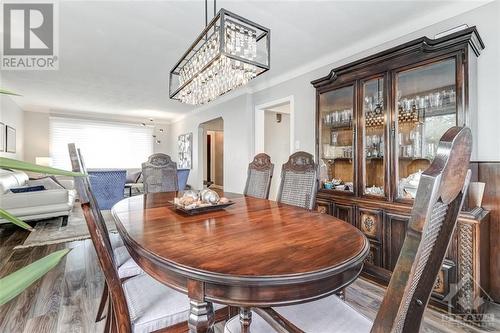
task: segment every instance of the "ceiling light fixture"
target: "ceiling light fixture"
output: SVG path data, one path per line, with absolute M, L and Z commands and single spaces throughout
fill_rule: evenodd
M 162 141 L 158 139 L 158 135 L 156 134 L 157 128 L 157 127 L 153 118 L 150 118 L 149 121 L 149 125 L 147 125 L 143 122 L 139 124 L 142 126 L 146 126 L 151 127 L 153 128 L 153 132 L 152 137 L 153 138 L 155 143 L 158 144 L 162 143 L 160 142 Z M 162 128 L 157 129 L 160 133 L 164 133 L 166 131 Z
M 247 83 L 254 78 L 270 69 L 270 29 L 266 28 L 247 19 L 228 11 L 222 8 L 216 15 L 216 1 L 214 1 L 214 17 L 208 24 L 207 0 L 205 0 L 205 28 L 188 50 L 184 54 L 170 72 L 169 83 L 169 94 L 171 99 L 176 99 L 187 104 L 197 105 L 207 103 L 232 90 Z

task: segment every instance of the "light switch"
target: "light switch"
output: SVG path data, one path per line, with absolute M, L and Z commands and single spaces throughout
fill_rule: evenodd
M 295 150 L 300 150 L 300 142 L 301 141 L 297 140 L 295 142 Z

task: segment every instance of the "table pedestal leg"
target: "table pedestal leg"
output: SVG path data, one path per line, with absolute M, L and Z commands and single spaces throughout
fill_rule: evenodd
M 210 302 L 202 302 L 192 299 L 190 301 L 190 314 L 188 319 L 189 333 L 212 333 L 214 328 L 214 315 L 213 304 Z
M 250 327 L 252 316 L 252 314 L 251 309 L 242 307 L 241 306 L 239 314 L 239 318 L 241 326 L 241 333 L 250 333 Z

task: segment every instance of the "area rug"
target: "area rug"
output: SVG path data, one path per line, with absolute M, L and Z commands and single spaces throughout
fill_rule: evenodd
M 61 226 L 62 222 L 62 218 L 49 219 L 37 222 L 32 231 L 22 245 L 18 245 L 14 249 L 28 248 L 33 247 L 82 240 L 90 238 L 90 235 L 81 209 L 79 205 L 75 205 L 74 209 L 69 218 L 67 226 Z M 101 211 L 106 223 L 109 232 L 116 233 L 116 228 L 110 210 Z

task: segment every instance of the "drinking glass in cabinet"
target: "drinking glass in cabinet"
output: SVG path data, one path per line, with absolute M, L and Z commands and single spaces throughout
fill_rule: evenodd
M 320 142 L 319 149 L 320 156 L 326 166 L 327 171 L 322 182 L 322 188 L 353 192 L 354 166 L 353 162 L 354 156 L 354 116 L 353 112 L 354 106 L 354 86 L 348 86 L 333 90 L 320 94 L 319 112 L 320 122 L 319 138 Z
M 396 103 L 397 115 L 395 128 L 397 132 L 396 138 L 399 149 L 396 149 L 397 161 L 398 197 L 403 198 L 414 199 L 421 173 L 429 166 L 436 153 L 436 148 L 440 138 L 448 128 L 456 125 L 457 121 L 455 59 L 449 59 L 436 63 L 426 65 L 400 72 L 396 74 L 397 99 Z

